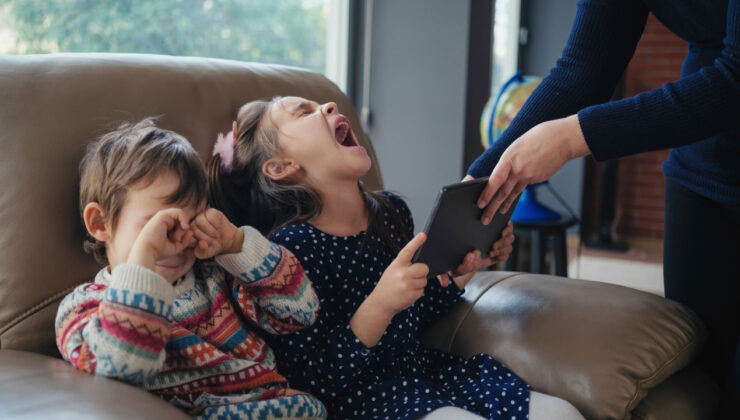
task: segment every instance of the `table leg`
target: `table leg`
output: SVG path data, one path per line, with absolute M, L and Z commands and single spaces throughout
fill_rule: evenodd
M 540 230 L 536 229 L 533 229 L 530 236 L 531 240 L 531 254 L 530 271 L 533 273 L 543 273 L 545 254 L 545 238 Z
M 567 247 L 565 231 L 563 230 L 559 230 L 553 233 L 553 255 L 555 270 L 555 274 L 559 276 L 567 277 Z

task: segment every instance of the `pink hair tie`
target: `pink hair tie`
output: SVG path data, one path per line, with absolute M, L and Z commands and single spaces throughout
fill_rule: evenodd
M 213 155 L 220 154 L 221 162 L 221 167 L 224 172 L 228 173 L 232 170 L 234 151 L 234 146 L 236 138 L 234 131 L 231 131 L 226 134 L 219 133 L 213 149 Z

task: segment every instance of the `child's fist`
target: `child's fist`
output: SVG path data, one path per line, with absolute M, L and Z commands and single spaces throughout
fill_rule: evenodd
M 190 229 L 187 214 L 180 208 L 171 208 L 157 212 L 144 226 L 137 237 L 129 255 L 128 262 L 136 264 L 153 269 L 155 261 L 177 255 L 190 245 L 194 234 Z
M 224 253 L 234 253 L 239 252 L 242 248 L 243 236 L 243 232 L 231 223 L 223 213 L 216 209 L 211 208 L 205 210 L 196 216 L 191 223 L 191 228 L 197 241 L 195 249 L 195 256 L 200 259 L 206 259 Z
M 387 314 L 392 316 L 410 306 L 423 295 L 429 269 L 427 265 L 422 263 L 412 263 L 413 256 L 426 239 L 426 234 L 420 233 L 415 236 L 398 254 L 382 275 L 371 295 Z

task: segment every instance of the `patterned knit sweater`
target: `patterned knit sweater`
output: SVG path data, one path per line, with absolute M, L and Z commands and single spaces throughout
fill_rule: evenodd
M 291 252 L 269 241 L 251 227 L 243 227 L 244 241 L 241 253 L 219 255 L 212 261 L 200 262 L 173 286 L 155 272 L 137 265 L 121 264 L 110 273 L 107 267 L 99 272 L 94 282 L 80 285 L 62 301 L 56 319 L 57 345 L 63 357 L 79 369 L 98 375 L 114 378 L 143 387 L 193 415 L 201 417 L 233 417 L 253 419 L 290 418 L 326 418 L 326 408 L 313 396 L 289 388 L 286 379 L 275 371 L 274 353 L 258 334 L 258 329 L 274 334 L 287 334 L 311 325 L 316 319 L 319 307 L 317 297 L 300 264 Z

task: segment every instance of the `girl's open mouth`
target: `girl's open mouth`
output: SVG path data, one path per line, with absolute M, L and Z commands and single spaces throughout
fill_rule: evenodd
M 335 137 L 337 141 L 341 146 L 347 147 L 360 146 L 356 139 L 352 130 L 348 119 L 341 114 L 337 119 L 335 125 Z

